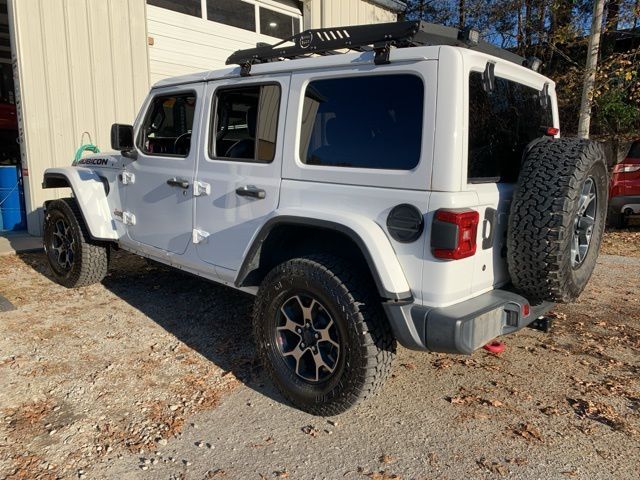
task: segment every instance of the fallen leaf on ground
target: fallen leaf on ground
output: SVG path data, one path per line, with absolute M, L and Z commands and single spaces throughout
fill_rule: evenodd
M 514 435 L 522 437 L 529 441 L 536 440 L 542 442 L 543 440 L 540 430 L 534 425 L 530 423 L 522 423 L 517 426 L 511 428 L 511 431 Z
M 578 399 L 572 399 L 568 398 L 567 400 L 574 411 L 581 419 L 589 419 L 606 425 L 616 430 L 624 430 L 626 426 L 625 422 L 613 408 L 607 405 L 594 402 L 590 400 Z
M 376 472 L 372 472 L 365 474 L 368 477 L 373 480 L 401 480 L 401 477 L 395 474 L 390 474 L 383 470 Z
M 489 461 L 484 457 L 479 460 L 476 463 L 480 466 L 486 469 L 492 473 L 497 474 L 504 476 L 509 473 L 509 469 L 504 465 L 497 461 Z

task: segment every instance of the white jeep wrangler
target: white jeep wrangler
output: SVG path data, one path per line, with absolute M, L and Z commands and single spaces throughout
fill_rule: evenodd
M 112 130 L 113 153 L 88 156 L 69 168 L 50 168 L 44 173 L 44 188 L 71 187 L 74 197 L 47 202 L 44 235 L 46 253 L 57 281 L 70 288 L 99 282 L 107 272 L 110 248 L 119 248 L 256 295 L 253 322 L 257 349 L 274 383 L 293 404 L 318 416 L 339 413 L 380 389 L 389 373 L 397 342 L 410 349 L 469 354 L 499 336 L 520 330 L 548 311 L 554 302 L 570 302 L 582 292 L 594 268 L 603 232 L 607 198 L 607 174 L 601 147 L 590 141 L 560 138 L 554 83 L 535 71 L 537 61 L 520 57 L 479 40 L 477 30 L 461 31 L 418 22 L 307 30 L 276 46 L 263 45 L 231 55 L 226 69 L 164 80 L 153 87 L 133 127 L 115 124 Z

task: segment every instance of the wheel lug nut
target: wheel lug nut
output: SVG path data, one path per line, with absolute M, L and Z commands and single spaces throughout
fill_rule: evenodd
M 300 348 L 304 349 L 305 348 L 305 344 L 303 343 L 301 343 L 300 346 Z
M 320 334 L 316 332 L 315 334 L 315 338 L 318 339 L 320 338 Z

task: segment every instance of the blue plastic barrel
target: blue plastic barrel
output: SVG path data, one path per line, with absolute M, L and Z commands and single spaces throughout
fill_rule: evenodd
M 23 194 L 20 179 L 19 168 L 16 166 L 0 166 L 0 214 L 2 218 L 2 230 L 9 231 L 23 230 L 26 226 L 26 217 L 24 207 Z

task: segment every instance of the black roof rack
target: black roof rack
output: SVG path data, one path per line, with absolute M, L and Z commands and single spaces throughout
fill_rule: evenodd
M 338 54 L 337 50 L 375 51 L 375 64 L 389 63 L 389 53 L 392 46 L 398 48 L 431 45 L 448 45 L 465 47 L 501 58 L 520 65 L 529 65 L 531 61 L 513 53 L 490 44 L 480 39 L 479 31 L 472 29 L 461 30 L 420 21 L 406 21 L 402 22 L 315 29 L 306 30 L 274 45 L 259 44 L 254 48 L 236 51 L 227 59 L 226 64 L 237 64 L 242 67 L 241 74 L 248 75 L 253 64 L 307 57 L 311 55 L 327 55 Z

